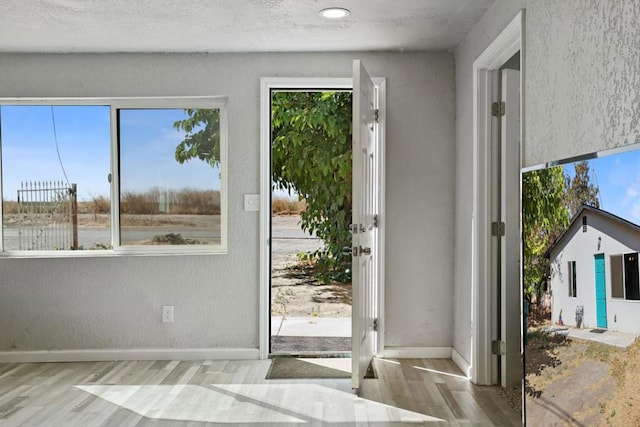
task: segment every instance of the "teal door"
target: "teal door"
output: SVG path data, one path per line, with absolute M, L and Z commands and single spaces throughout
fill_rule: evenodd
M 596 297 L 596 306 L 597 328 L 607 328 L 607 317 L 606 294 L 605 265 L 604 254 L 596 254 L 594 257 L 595 277 Z

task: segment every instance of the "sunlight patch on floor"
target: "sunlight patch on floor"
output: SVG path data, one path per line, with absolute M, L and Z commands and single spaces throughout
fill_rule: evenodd
M 330 423 L 347 422 L 397 422 L 412 423 L 439 422 L 444 420 L 433 417 L 360 398 L 355 395 L 318 385 L 310 384 L 213 384 L 209 386 L 191 385 L 113 385 L 75 386 L 79 389 L 119 406 L 151 419 L 221 423 L 289 423 L 294 424 L 322 422 Z

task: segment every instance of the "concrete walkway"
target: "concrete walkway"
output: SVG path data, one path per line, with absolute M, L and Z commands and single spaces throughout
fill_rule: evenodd
M 280 316 L 272 316 L 271 321 L 271 336 L 321 337 L 351 337 L 351 318 L 298 317 Z
M 626 349 L 634 343 L 637 337 L 635 335 L 614 331 L 588 328 L 580 329 L 564 326 L 553 326 L 547 329 L 548 332 L 565 335 L 570 338 L 591 341 Z

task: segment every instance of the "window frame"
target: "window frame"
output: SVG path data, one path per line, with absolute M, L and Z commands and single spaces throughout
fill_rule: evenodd
M 567 262 L 568 272 L 567 276 L 568 278 L 568 289 L 570 298 L 577 298 L 577 275 L 576 260 Z
M 610 273 L 610 292 L 611 298 L 620 301 L 626 300 L 625 289 L 624 260 L 623 254 L 614 254 L 609 256 L 610 268 L 609 267 Z M 620 290 L 622 295 L 620 297 Z
M 109 108 L 110 112 L 110 189 L 111 204 L 110 209 L 110 229 L 112 249 L 98 250 L 23 251 L 15 250 L 4 250 L 4 229 L 0 226 L 0 257 L 48 258 L 67 257 L 97 257 L 104 256 L 137 255 L 147 256 L 151 255 L 226 254 L 228 249 L 228 96 L 164 96 L 162 97 L 118 97 L 66 98 L 0 98 L 0 105 L 45 106 L 104 106 Z M 220 244 L 214 245 L 120 245 L 120 166 L 117 116 L 120 109 L 183 109 L 185 108 L 204 108 L 220 110 Z M 0 149 L 0 195 L 2 195 L 2 175 L 1 146 Z M 3 203 L 0 203 L 0 222 L 4 221 Z
M 611 287 L 611 298 L 619 302 L 627 302 L 640 303 L 640 298 L 629 298 L 627 286 L 626 260 L 626 256 L 631 255 L 635 255 L 636 259 L 640 256 L 640 252 L 633 252 L 629 253 L 623 253 L 610 255 L 611 271 L 610 275 Z M 621 286 L 622 296 L 619 296 L 619 292 L 614 292 L 615 279 L 614 274 L 615 269 L 613 265 L 614 261 L 613 260 L 614 258 L 618 259 L 617 263 L 620 263 L 615 267 L 619 267 L 618 276 L 621 282 L 617 284 Z M 638 273 L 640 276 L 640 263 L 637 262 Z M 640 294 L 640 284 L 638 284 L 638 291 Z

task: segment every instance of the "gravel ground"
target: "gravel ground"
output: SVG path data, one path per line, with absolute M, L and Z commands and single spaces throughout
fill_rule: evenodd
M 300 230 L 300 218 L 296 216 L 277 216 L 272 218 L 272 284 L 271 289 L 272 315 L 286 315 L 294 317 L 316 316 L 321 317 L 351 317 L 351 286 L 337 283 L 326 285 L 320 285 L 303 270 L 295 268 L 299 263 L 297 253 L 312 251 L 322 247 L 322 241 Z

